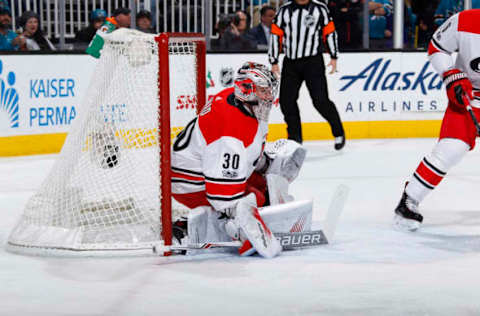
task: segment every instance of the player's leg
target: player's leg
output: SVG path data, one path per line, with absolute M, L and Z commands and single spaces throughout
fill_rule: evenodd
M 172 193 L 172 197 L 179 203 L 191 210 L 199 209 L 204 208 L 211 208 L 211 207 L 206 197 L 206 191 L 200 191 L 198 192 L 193 192 L 180 194 L 178 193 Z M 179 244 L 183 241 L 181 240 L 188 235 L 188 229 L 189 227 L 187 218 L 182 217 L 174 222 L 172 226 L 172 232 L 173 236 Z M 190 216 L 191 211 L 188 215 Z
M 302 135 L 300 114 L 297 102 L 301 85 L 303 81 L 297 63 L 285 58 L 283 64 L 282 72 L 281 76 L 282 78 L 280 86 L 280 98 L 279 96 L 280 107 L 286 123 L 287 127 L 288 138 L 296 141 L 302 144 Z
M 186 220 L 179 220 L 174 223 L 173 228 L 173 234 L 179 244 L 188 235 L 188 243 L 197 243 L 229 241 L 233 238 L 243 242 L 242 246 L 239 250 L 240 255 L 244 256 L 254 254 L 257 250 L 263 257 L 274 257 L 280 253 L 281 248 L 278 242 L 263 221 L 258 212 L 257 205 L 265 202 L 264 194 L 259 190 L 266 190 L 266 182 L 260 181 L 256 182 L 252 180 L 251 184 L 247 185 L 246 196 L 240 200 L 234 208 L 216 211 L 211 207 L 206 198 L 205 191 L 196 192 L 184 194 L 172 194 L 175 200 L 191 209 Z
M 334 103 L 329 99 L 327 83 L 325 75 L 325 67 L 323 63 L 323 58 L 319 57 L 314 57 L 309 60 L 308 67 L 304 67 L 304 75 L 308 91 L 312 99 L 313 104 L 316 110 L 326 119 L 330 126 L 332 133 L 335 138 L 335 149 L 340 150 L 345 144 L 345 135 L 342 123 L 338 112 Z
M 258 210 L 256 203 L 256 198 L 253 194 L 249 194 L 240 200 L 231 214 L 231 218 L 225 225 L 226 232 L 233 238 L 243 242 L 243 246 L 239 249 L 240 255 L 249 255 L 257 251 L 262 257 L 271 258 L 280 254 L 282 250 L 282 247 L 269 228 L 265 223 Z
M 443 179 L 451 168 L 460 162 L 467 152 L 475 146 L 476 131 L 471 119 L 468 115 L 466 111 L 458 111 L 449 106 L 446 111 L 442 123 L 439 142 L 434 147 L 431 153 L 425 156 L 420 163 L 406 186 L 401 199 L 395 211 L 395 224 L 400 228 L 413 231 L 419 228 L 420 224 L 423 220 L 423 216 L 418 212 L 418 206 L 424 199 Z M 479 111 L 475 108 L 476 116 L 480 118 Z

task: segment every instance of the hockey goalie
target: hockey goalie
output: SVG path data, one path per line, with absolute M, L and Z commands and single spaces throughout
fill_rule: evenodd
M 279 255 L 283 249 L 271 230 L 289 230 L 292 225 L 299 231 L 311 225 L 312 202 L 301 204 L 291 202 L 292 198 L 288 194 L 288 184 L 296 178 L 305 158 L 306 150 L 297 142 L 286 140 L 280 140 L 270 146 L 266 146 L 266 138 L 268 131 L 268 118 L 278 87 L 278 80 L 266 66 L 248 61 L 238 71 L 232 88 L 227 88 L 216 95 L 174 140 L 172 152 L 172 194 L 175 200 L 190 209 L 187 221 L 179 220 L 174 223 L 173 233 L 178 242 L 202 242 L 241 241 L 239 252 L 242 256 L 257 253 L 264 257 L 270 258 Z M 279 204 L 286 205 L 281 211 L 277 209 Z

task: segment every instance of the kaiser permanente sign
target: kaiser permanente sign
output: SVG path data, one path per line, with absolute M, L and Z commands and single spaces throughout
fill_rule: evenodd
M 442 89 L 442 79 L 436 74 L 423 53 L 396 53 L 343 53 L 338 61 L 338 72 L 328 76 L 330 97 L 336 104 L 346 128 L 347 138 L 420 137 L 432 137 L 437 136 L 447 97 Z M 86 55 L 7 55 L 0 57 L 0 156 L 59 152 L 65 137 L 81 109 L 81 102 L 86 93 L 97 61 Z M 266 54 L 212 54 L 207 56 L 207 94 L 211 96 L 223 89 L 232 85 L 235 71 L 245 61 L 249 60 L 267 64 Z M 324 119 L 314 110 L 307 90 L 303 85 L 298 101 L 302 115 L 304 139 L 309 140 L 331 138 L 330 129 Z M 191 96 L 181 96 L 172 102 L 172 127 L 182 127 L 185 121 L 175 117 L 194 116 L 194 111 Z M 270 141 L 286 136 L 282 115 L 277 103 L 270 117 Z M 135 106 L 122 103 L 122 107 L 105 109 L 120 117 L 129 111 L 126 107 Z

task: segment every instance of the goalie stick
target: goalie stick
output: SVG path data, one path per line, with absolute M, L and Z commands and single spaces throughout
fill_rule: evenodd
M 283 250 L 292 250 L 300 248 L 313 247 L 330 243 L 335 233 L 340 216 L 342 212 L 349 193 L 349 188 L 345 185 L 339 185 L 334 194 L 328 209 L 324 229 L 320 230 L 302 232 L 280 233 L 274 233 L 275 237 L 279 240 Z M 185 254 L 189 250 L 195 250 L 221 248 L 238 248 L 242 246 L 242 242 L 238 241 L 231 241 L 228 242 L 194 243 L 183 245 L 164 246 L 164 245 L 153 246 L 153 252 L 160 255 L 170 252 Z
M 285 250 L 290 250 L 307 247 L 318 246 L 324 244 L 328 244 L 327 238 L 322 230 L 315 230 L 317 231 L 312 231 L 288 233 L 274 233 L 274 235 L 279 241 L 284 251 Z M 167 251 L 179 251 L 204 249 L 225 248 L 233 247 L 234 248 L 238 248 L 242 246 L 241 241 L 233 241 L 229 242 L 196 243 L 191 243 L 184 245 L 177 245 L 158 248 L 154 247 L 153 251 L 156 253 Z

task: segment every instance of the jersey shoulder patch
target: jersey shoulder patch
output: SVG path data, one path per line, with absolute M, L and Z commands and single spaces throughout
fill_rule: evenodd
M 222 90 L 219 94 L 215 95 L 211 103 L 210 111 L 204 114 L 199 116 L 198 122 L 200 130 L 205 139 L 207 145 L 223 137 L 228 136 L 235 138 L 243 142 L 244 146 L 248 147 L 254 140 L 258 130 L 258 121 L 254 118 L 243 113 L 241 110 L 227 102 L 227 97 L 233 92 L 233 88 Z
M 478 22 L 480 18 L 480 9 L 473 9 L 471 10 L 463 11 L 459 13 L 458 22 L 458 31 L 461 32 L 465 32 L 469 33 L 480 34 L 480 23 Z

